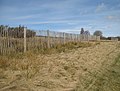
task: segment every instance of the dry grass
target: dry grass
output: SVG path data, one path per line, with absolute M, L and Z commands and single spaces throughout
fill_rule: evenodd
M 47 49 L 40 51 L 30 51 L 24 54 L 17 54 L 12 56 L 4 57 L 0 57 L 1 60 L 2 58 L 1 65 L 7 65 L 5 66 L 1 66 L 0 71 L 0 90 L 4 88 L 4 91 L 52 91 L 76 91 L 74 90 L 80 91 L 84 91 L 90 87 L 94 85 L 96 73 L 98 73 L 99 77 L 102 76 L 101 73 L 108 66 L 106 66 L 111 64 L 113 59 L 115 59 L 116 55 L 119 51 L 117 47 L 115 46 L 118 46 L 118 43 L 106 42 L 108 43 L 90 42 L 85 42 L 81 43 L 71 43 L 63 45 L 58 45 L 53 48 Z M 92 91 L 91 88 L 89 89 Z M 78 89 L 75 88 L 80 88 Z
M 114 64 L 112 64 L 102 72 L 102 74 L 96 77 L 97 79 L 93 86 L 88 90 L 91 91 L 95 90 L 104 91 L 119 91 L 120 89 L 120 68 L 119 70 L 120 64 L 120 53 L 117 58 L 116 56 L 116 58 L 113 63 Z
M 44 49 L 38 51 L 34 50 L 29 51 L 24 54 L 22 53 L 12 54 L 5 56 L 0 56 L 0 68 L 4 69 L 19 70 L 26 71 L 26 77 L 29 78 L 33 77 L 38 71 L 40 68 L 39 69 L 40 64 L 42 65 L 45 62 L 41 63 L 38 61 L 37 59 L 37 55 L 48 55 L 64 52 L 68 52 L 68 51 L 73 49 L 82 48 L 89 47 L 93 45 L 97 44 L 99 43 L 94 43 L 96 44 L 85 42 L 86 43 L 82 42 L 78 43 L 70 42 L 72 43 L 67 43 L 64 45 L 56 45 L 56 46 L 52 48 L 48 48 Z

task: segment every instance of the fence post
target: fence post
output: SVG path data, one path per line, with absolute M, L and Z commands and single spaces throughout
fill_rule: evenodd
M 100 36 L 98 36 L 98 41 L 100 41 Z
M 65 45 L 65 33 L 63 31 L 63 35 L 64 43 Z
M 80 43 L 80 35 L 79 33 L 78 36 L 79 39 L 78 39 Z
M 79 42 L 79 35 L 77 33 L 77 42 Z
M 97 41 L 97 37 L 96 35 L 95 41 Z
M 50 48 L 50 39 L 49 30 L 47 30 L 47 47 Z
M 81 32 L 80 30 L 79 37 L 80 43 L 81 41 Z
M 87 35 L 88 39 L 87 41 L 89 42 L 89 35 Z
M 26 51 L 26 33 L 27 27 L 24 27 L 24 54 Z

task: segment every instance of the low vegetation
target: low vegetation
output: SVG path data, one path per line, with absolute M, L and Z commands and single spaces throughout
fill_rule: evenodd
M 52 48 L 50 48 L 39 50 L 39 51 L 34 49 L 34 50 L 29 51 L 25 53 L 9 54 L 11 55 L 0 56 L 0 69 L 7 70 L 7 69 L 16 70 L 20 70 L 25 71 L 25 76 L 27 79 L 32 77 L 37 73 L 40 68 L 39 67 L 40 64 L 43 64 L 38 62 L 40 61 L 37 60 L 38 55 L 49 55 L 59 53 L 63 53 L 67 52 L 66 53 L 72 50 L 77 50 L 79 48 L 84 48 L 97 45 L 101 43 L 99 42 L 81 42 L 77 43 L 71 42 L 72 43 L 67 43 L 64 45 L 57 45 Z
M 120 64 L 120 53 L 116 59 L 115 59 L 113 64 L 108 68 L 105 69 L 105 73 L 103 70 L 103 74 L 102 74 L 99 76 L 98 76 L 96 81 L 93 87 L 90 88 L 92 89 L 88 91 L 93 91 L 94 88 L 94 91 L 98 90 L 99 91 L 119 91 L 120 89 L 120 68 L 119 70 Z
M 116 42 L 84 42 L 80 43 L 70 43 L 63 45 L 59 45 L 52 47 L 54 48 L 45 49 L 41 51 L 32 50 L 27 52 L 24 54 L 20 54 L 4 56 L 0 57 L 0 91 L 106 91 L 106 87 L 108 91 L 115 91 L 108 88 L 111 87 L 117 91 L 118 91 L 119 87 L 119 77 L 118 79 L 119 73 L 119 68 L 118 70 L 119 64 L 118 65 L 120 56 L 116 58 L 116 54 L 117 55 L 119 51 L 119 44 Z M 109 80 L 112 79 L 114 80 Z
M 119 91 L 120 89 L 120 68 L 119 70 L 120 64 L 120 52 L 119 52 L 117 57 L 114 59 L 112 63 L 108 65 L 108 62 L 105 66 L 105 64 L 102 65 L 104 65 L 102 69 L 101 67 L 96 74 L 96 72 L 90 73 L 88 71 L 87 76 L 88 77 L 86 77 L 84 82 L 82 83 L 85 85 L 81 86 L 80 82 L 81 84 L 81 79 L 80 81 L 77 85 L 75 89 L 75 91 L 82 91 L 80 90 L 87 91 Z M 119 44 L 118 46 L 117 44 L 117 48 L 120 48 Z

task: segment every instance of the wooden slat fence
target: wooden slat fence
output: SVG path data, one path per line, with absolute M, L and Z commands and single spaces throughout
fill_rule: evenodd
M 94 40 L 95 41 L 99 41 L 100 39 L 100 37 L 99 36 L 87 35 L 74 34 L 70 33 L 58 32 L 46 30 L 42 30 L 35 32 L 37 33 L 28 30 L 28 29 L 24 27 L 16 29 L 12 29 L 7 27 L 8 28 L 1 28 L 0 31 L 0 55 L 4 55 L 8 54 L 22 52 L 20 53 L 25 52 L 31 50 L 39 50 L 47 48 L 49 48 L 53 47 L 58 44 L 64 44 L 69 42 L 73 42 L 88 41 Z

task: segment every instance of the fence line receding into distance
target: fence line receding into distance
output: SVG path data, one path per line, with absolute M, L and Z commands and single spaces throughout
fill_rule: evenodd
M 28 29 L 25 27 L 11 28 L 8 27 L 4 28 L 0 28 L 0 55 L 4 55 L 13 53 L 24 52 L 31 50 L 39 50 L 47 48 L 49 48 L 53 47 L 58 44 L 64 44 L 70 42 L 74 42 L 89 41 L 93 40 L 94 41 L 99 41 L 100 39 L 100 37 L 98 36 L 88 35 L 82 34 L 84 35 L 78 34 L 66 33 L 62 32 L 58 32 L 46 30 L 43 30 L 37 31 L 37 33 Z

